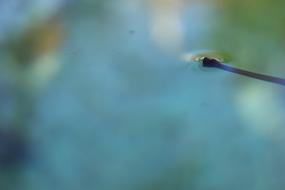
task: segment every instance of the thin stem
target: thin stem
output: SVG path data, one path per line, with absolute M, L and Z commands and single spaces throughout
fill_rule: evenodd
M 218 61 L 214 59 L 210 59 L 206 57 L 203 60 L 203 66 L 206 67 L 214 67 L 226 71 L 237 74 L 249 77 L 256 79 L 265 81 L 281 85 L 285 86 L 285 80 L 284 78 L 276 77 L 268 75 L 257 73 L 241 69 L 237 68 L 221 63 Z

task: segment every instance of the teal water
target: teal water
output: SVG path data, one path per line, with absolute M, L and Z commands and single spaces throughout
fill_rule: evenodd
M 279 75 L 283 66 L 273 63 L 272 67 L 248 65 L 246 60 L 251 60 L 246 53 L 228 48 L 228 52 L 212 42 L 217 21 L 220 17 L 212 6 L 207 4 L 181 2 L 184 6 L 177 5 L 174 1 L 169 6 L 166 1 L 161 4 L 144 1 L 78 1 L 67 9 L 60 18 L 64 29 L 64 39 L 56 51 L 41 59 L 42 67 L 16 67 L 17 73 L 13 72 L 15 68 L 2 64 L 2 73 L 10 72 L 2 77 L 2 91 L 8 93 L 0 96 L 1 105 L 1 126 L 12 126 L 16 116 L 22 118 L 17 126 L 24 130 L 32 151 L 31 161 L 10 173 L 1 171 L 0 185 L 5 189 L 31 189 L 51 190 L 89 189 L 108 190 L 116 189 L 133 190 L 186 189 L 201 190 L 214 189 L 259 190 L 284 189 L 284 147 L 284 91 L 282 87 L 216 70 L 202 69 L 195 61 L 210 55 L 220 60 L 244 68 L 253 69 Z M 23 75 L 21 82 L 30 84 L 18 91 L 16 83 L 11 77 Z M 16 64 L 7 52 L 4 61 Z M 18 100 L 18 93 L 24 91 L 25 98 Z M 28 111 L 27 115 L 16 112 L 18 109 Z M 219 45 L 226 43 L 221 39 Z M 242 58 L 236 55 L 244 54 Z M 275 54 L 281 60 L 282 56 Z M 13 179 L 18 182 L 12 184 Z

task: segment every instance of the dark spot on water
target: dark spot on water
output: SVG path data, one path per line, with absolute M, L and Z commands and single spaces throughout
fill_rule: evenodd
M 27 162 L 28 154 L 28 144 L 26 140 L 23 136 L 16 133 L 17 132 L 3 131 L 4 130 L 0 131 L 0 169 L 8 169 L 13 167 L 22 165 L 26 160 Z
M 200 105 L 202 107 L 209 107 L 209 102 L 201 102 Z
M 73 55 L 77 55 L 79 53 L 76 51 L 72 51 L 71 54 Z
M 129 30 L 129 34 L 131 35 L 135 34 L 135 31 L 133 30 Z

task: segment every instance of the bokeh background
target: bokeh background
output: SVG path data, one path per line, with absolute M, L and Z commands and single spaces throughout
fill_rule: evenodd
M 7 190 L 166 190 L 283 190 L 285 186 L 285 88 L 281 86 L 243 77 L 217 70 L 205 70 L 191 60 L 181 59 L 187 55 L 210 50 L 224 52 L 232 57 L 230 64 L 242 68 L 285 78 L 285 26 L 284 1 L 254 0 L 76 0 L 0 0 L 0 190 Z

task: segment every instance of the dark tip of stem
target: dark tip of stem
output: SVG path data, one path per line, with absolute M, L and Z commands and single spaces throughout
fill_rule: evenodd
M 204 57 L 202 61 L 203 68 L 204 67 L 217 67 L 220 63 L 220 62 L 214 59 L 209 59 L 211 58 Z

